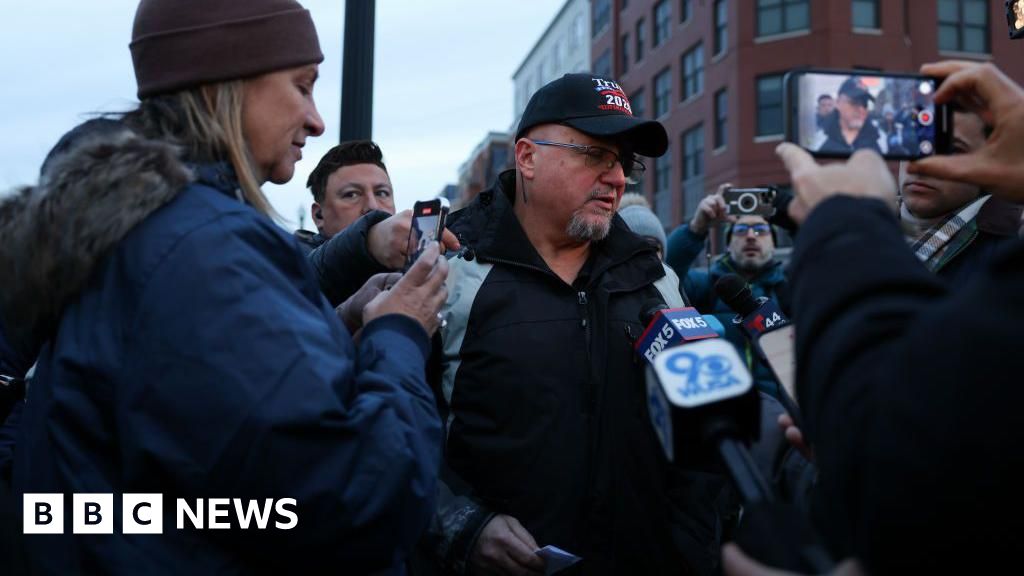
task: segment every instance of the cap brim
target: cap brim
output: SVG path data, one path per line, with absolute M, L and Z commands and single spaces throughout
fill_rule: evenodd
M 626 141 L 632 148 L 635 153 L 649 157 L 660 157 L 666 152 L 668 145 L 668 138 L 667 133 L 661 123 L 653 120 L 644 120 L 624 115 L 603 115 L 563 120 L 562 123 L 591 136 L 602 138 L 612 138 Z

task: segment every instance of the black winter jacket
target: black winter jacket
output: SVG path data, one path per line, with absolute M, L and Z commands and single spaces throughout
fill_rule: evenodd
M 676 275 L 661 263 L 655 251 L 615 217 L 608 238 L 593 244 L 590 257 L 571 287 L 552 272 L 530 243 L 512 209 L 514 190 L 512 171 L 500 175 L 498 183 L 452 217 L 450 227 L 475 257 L 452 260 L 443 342 L 443 374 L 437 391 L 447 426 L 445 485 L 427 541 L 448 572 L 462 572 L 480 530 L 495 513 L 517 518 L 542 546 L 555 545 L 584 559 L 566 574 L 658 574 L 707 573 L 717 561 L 718 520 L 713 507 L 723 485 L 721 477 L 669 467 L 650 425 L 645 400 L 644 371 L 632 352 L 633 339 L 641 335 L 640 308 L 652 299 L 682 306 Z
M 320 235 L 303 230 L 296 231 L 295 236 L 316 273 L 321 290 L 332 306 L 337 306 L 354 293 L 374 274 L 389 271 L 375 260 L 367 248 L 367 235 L 370 228 L 391 215 L 383 211 L 371 211 L 334 236 L 328 239 Z
M 1024 242 L 1009 241 L 978 268 L 974 278 L 952 290 L 920 264 L 907 247 L 889 209 L 878 201 L 838 197 L 821 202 L 803 226 L 792 261 L 798 366 L 798 395 L 805 419 L 805 434 L 814 444 L 820 475 L 816 493 L 820 525 L 836 557 L 856 555 L 871 574 L 998 573 L 1017 563 L 1024 520 L 1018 477 L 1024 463 L 1022 428 L 1016 423 L 1024 397 L 1019 327 L 1024 318 Z

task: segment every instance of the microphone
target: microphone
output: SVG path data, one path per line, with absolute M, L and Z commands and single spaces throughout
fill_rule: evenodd
M 714 289 L 718 297 L 732 310 L 739 315 L 732 321 L 739 325 L 750 340 L 755 342 L 760 335 L 768 331 L 790 324 L 789 320 L 774 301 L 766 297 L 754 298 L 748 284 L 736 274 L 725 274 L 715 284 Z
M 712 327 L 712 317 L 701 316 L 692 308 L 668 309 L 658 301 L 642 307 L 641 319 L 647 326 L 636 346 L 636 352 L 647 360 L 646 392 L 650 420 L 668 461 L 681 465 L 692 458 L 702 463 L 709 449 L 719 457 L 738 492 L 746 512 L 735 536 L 748 553 L 770 565 L 788 569 L 828 573 L 834 565 L 811 526 L 795 506 L 778 501 L 747 449 L 749 442 L 758 438 L 760 430 L 760 401 L 751 376 L 733 345 L 720 337 Z M 752 318 L 763 305 L 754 299 L 745 285 L 740 285 L 747 290 L 734 290 L 735 300 L 746 312 L 743 316 Z
M 666 457 L 672 463 L 702 462 L 715 455 L 720 456 L 745 502 L 771 501 L 774 497 L 743 444 L 758 438 L 760 430 L 760 400 L 753 387 L 752 378 L 732 345 L 718 336 L 725 332 L 713 316 L 702 316 L 693 308 L 668 309 L 658 301 L 642 307 L 641 320 L 647 320 L 647 327 L 635 346 L 636 352 L 648 362 L 646 386 L 650 420 Z
M 802 418 L 795 397 L 794 379 L 796 373 L 793 325 L 774 301 L 765 297 L 755 299 L 748 284 L 736 274 L 725 274 L 715 284 L 714 289 L 717 295 L 737 316 L 733 320 L 751 343 L 758 357 L 770 368 L 777 385 L 777 396 L 788 414 L 792 417 L 797 427 L 802 427 Z
M 657 354 L 670 347 L 689 342 L 724 336 L 724 328 L 718 319 L 710 315 L 702 315 L 691 307 L 670 309 L 663 303 L 657 300 L 652 300 L 645 303 L 641 308 L 640 320 L 646 327 L 634 346 L 636 353 L 652 363 Z

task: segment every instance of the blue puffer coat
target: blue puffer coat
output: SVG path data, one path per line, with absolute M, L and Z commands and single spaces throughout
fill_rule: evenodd
M 33 238 L 25 229 L 49 229 L 40 246 L 4 246 L 5 260 L 29 259 L 22 282 L 37 289 L 34 299 L 4 299 L 4 313 L 17 338 L 44 337 L 41 352 L 20 423 L 13 469 L 14 532 L 18 535 L 13 566 L 0 572 L 234 574 L 259 572 L 306 573 L 332 570 L 341 573 L 398 572 L 433 511 L 441 438 L 438 413 L 423 371 L 430 344 L 424 330 L 409 317 L 392 315 L 368 323 L 356 344 L 321 294 L 317 279 L 295 240 L 238 198 L 236 180 L 227 166 L 194 166 L 191 175 L 162 144 L 133 139 L 87 145 L 67 159 L 61 176 L 37 189 L 43 208 L 24 207 L 23 217 L 3 221 L 4 238 Z M 272 514 L 268 529 L 240 529 L 231 506 L 226 530 L 177 529 L 176 501 L 204 498 L 296 499 L 297 526 L 287 531 L 273 526 L 284 517 Z M 20 535 L 22 493 L 64 493 L 63 536 Z M 163 535 L 122 534 L 120 501 L 124 493 L 163 493 Z M 72 535 L 72 493 L 113 493 L 113 535 Z

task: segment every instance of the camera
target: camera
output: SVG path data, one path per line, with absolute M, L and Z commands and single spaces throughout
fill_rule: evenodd
M 743 216 L 750 215 L 761 216 L 767 219 L 775 213 L 774 203 L 777 195 L 777 190 L 773 187 L 764 187 L 760 188 L 727 188 L 722 194 L 727 206 L 728 215 Z

